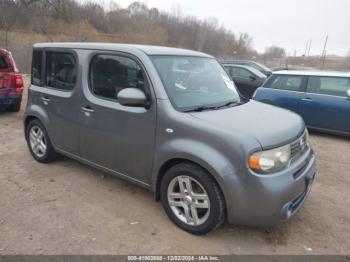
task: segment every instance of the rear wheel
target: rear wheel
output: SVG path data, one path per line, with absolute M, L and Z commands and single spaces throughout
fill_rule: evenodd
M 39 162 L 43 163 L 47 163 L 51 162 L 57 158 L 57 154 L 54 149 L 52 145 L 48 135 L 44 127 L 39 120 L 32 120 L 28 125 L 26 129 L 26 135 L 28 147 L 33 157 Z
M 163 206 L 170 219 L 179 227 L 193 234 L 205 234 L 215 229 L 223 223 L 225 211 L 224 200 L 220 190 L 216 182 L 207 171 L 197 165 L 190 163 L 181 163 L 169 169 L 166 173 L 161 184 L 161 197 Z

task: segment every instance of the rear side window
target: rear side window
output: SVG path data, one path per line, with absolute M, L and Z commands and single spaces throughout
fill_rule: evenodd
M 111 55 L 96 55 L 92 60 L 90 67 L 90 76 L 89 74 L 90 88 L 95 95 L 110 99 L 117 100 L 117 95 L 122 89 L 129 88 L 138 88 L 144 90 L 144 79 L 141 67 L 137 63 L 137 62 L 129 58 L 121 56 Z
M 8 65 L 4 56 L 0 56 L 0 70 L 3 70 L 8 69 Z
M 316 76 L 314 77 L 309 77 L 307 89 L 307 92 L 319 94 L 324 94 L 328 95 L 341 96 L 345 97 L 347 96 L 347 92 L 350 88 L 350 78 L 332 77 L 320 77 Z
M 72 53 L 62 52 L 54 52 L 48 51 L 50 52 L 46 52 L 46 86 L 62 90 L 66 90 L 68 91 L 73 89 L 75 85 L 77 76 L 77 64 L 76 57 Z
M 276 89 L 294 91 L 301 91 L 302 89 L 303 77 L 301 76 L 274 76 L 268 81 L 267 86 L 268 87 Z
M 41 86 L 42 84 L 42 57 L 43 51 L 41 50 L 35 50 L 33 51 L 32 64 L 32 74 L 31 72 L 32 78 L 32 84 L 35 85 Z

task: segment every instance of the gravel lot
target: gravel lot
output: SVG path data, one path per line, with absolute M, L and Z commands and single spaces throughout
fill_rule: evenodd
M 39 164 L 33 160 L 27 149 L 23 135 L 22 118 L 23 112 L 17 113 L 1 112 L 0 120 L 0 254 L 194 254 L 349 254 L 350 246 L 350 139 L 311 133 L 311 141 L 317 156 L 317 164 L 318 174 L 309 198 L 298 214 L 290 221 L 268 230 L 224 225 L 218 230 L 206 236 L 193 236 L 179 229 L 167 218 L 160 203 L 154 202 L 152 193 L 69 159 L 63 158 L 56 162 L 48 165 Z

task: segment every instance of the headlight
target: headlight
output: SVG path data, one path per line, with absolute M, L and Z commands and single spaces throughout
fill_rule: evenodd
M 308 146 L 309 142 L 309 133 L 308 129 L 305 129 L 305 142 Z
M 288 145 L 270 150 L 263 151 L 257 152 L 251 155 L 248 160 L 249 167 L 253 170 L 259 173 L 271 173 L 276 172 L 281 170 L 287 166 L 291 157 L 291 151 L 289 143 Z

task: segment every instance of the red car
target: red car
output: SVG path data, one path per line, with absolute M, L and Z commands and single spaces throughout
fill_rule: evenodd
M 24 83 L 23 85 L 23 80 L 22 76 L 16 66 L 13 58 L 10 52 L 4 49 L 0 49 L 0 108 L 4 108 L 12 112 L 18 112 L 20 109 Z

